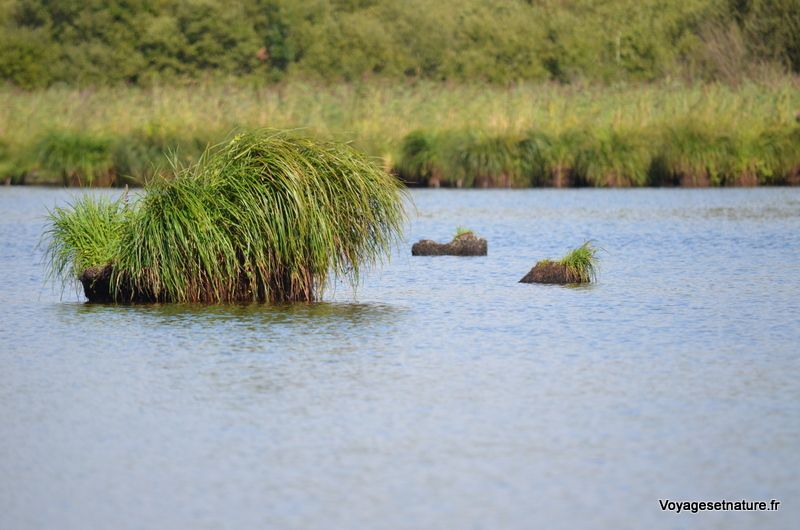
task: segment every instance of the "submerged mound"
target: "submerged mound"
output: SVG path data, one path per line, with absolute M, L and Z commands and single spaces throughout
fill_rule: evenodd
M 448 243 L 438 243 L 431 240 L 423 240 L 419 241 L 412 246 L 412 256 L 440 256 L 444 255 L 457 256 L 486 256 L 488 251 L 488 244 L 486 240 L 478 237 L 472 232 L 466 232 L 456 235 L 452 241 Z
M 565 266 L 557 262 L 550 260 L 542 260 L 535 265 L 520 281 L 520 283 L 536 283 L 563 284 L 572 283 L 567 280 L 567 272 Z
M 126 196 L 114 202 L 85 196 L 70 208 L 51 211 L 47 252 L 52 274 L 64 280 L 79 279 L 89 301 L 148 302 L 317 301 L 331 273 L 357 283 L 362 266 L 377 263 L 401 232 L 404 216 L 401 186 L 398 181 L 347 145 L 321 142 L 273 131 L 239 134 L 228 143 L 209 149 L 197 165 L 177 171 L 173 179 L 150 182 L 140 200 L 129 204 Z
M 113 302 L 111 291 L 111 282 L 112 268 L 110 264 L 105 265 L 94 266 L 84 269 L 78 278 L 83 287 L 85 296 L 91 301 L 104 303 Z
M 546 260 L 541 260 L 521 279 L 519 283 L 573 284 L 578 283 L 588 283 L 596 280 L 596 275 L 598 263 L 597 254 L 598 249 L 589 242 L 585 242 L 584 244 L 568 253 L 565 257 L 558 261 Z

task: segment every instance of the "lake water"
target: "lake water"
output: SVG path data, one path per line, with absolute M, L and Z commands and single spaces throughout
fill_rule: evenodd
M 797 528 L 800 508 L 800 189 L 628 190 L 416 191 L 405 241 L 384 267 L 367 276 L 355 296 L 344 284 L 332 289 L 325 303 L 276 306 L 93 306 L 69 289 L 62 297 L 45 282 L 38 244 L 47 208 L 66 204 L 77 191 L 3 187 L 0 196 L 0 529 L 22 529 L 476 528 Z M 517 284 L 538 258 L 557 257 L 589 238 L 605 249 L 598 284 L 579 288 Z M 447 241 L 460 224 L 489 239 L 488 258 L 410 257 L 410 245 L 420 237 Z M 779 511 L 682 513 L 662 512 L 658 499 L 700 501 L 781 500 Z

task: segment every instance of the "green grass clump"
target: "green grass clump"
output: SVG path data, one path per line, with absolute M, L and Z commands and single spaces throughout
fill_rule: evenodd
M 648 173 L 651 166 L 651 150 L 652 140 L 640 131 L 636 133 L 626 131 L 606 130 L 588 140 L 576 149 L 575 171 L 581 183 L 596 187 L 620 187 L 643 186 L 648 185 Z
M 474 234 L 474 231 L 468 228 L 462 226 L 458 226 L 455 233 L 454 238 L 457 238 L 463 235 L 468 234 Z
M 239 134 L 229 142 L 208 150 L 197 164 L 177 171 L 173 179 L 157 179 L 147 185 L 143 197 L 132 206 L 111 205 L 103 211 L 117 211 L 117 216 L 108 215 L 103 232 L 118 236 L 106 247 L 97 242 L 84 245 L 80 237 L 95 239 L 85 232 L 97 223 L 91 201 L 80 202 L 68 213 L 57 211 L 51 217 L 49 256 L 52 270 L 58 275 L 76 277 L 85 266 L 112 264 L 112 295 L 117 301 L 143 300 L 181 302 L 275 301 L 318 300 L 331 272 L 356 284 L 362 267 L 378 261 L 401 231 L 404 217 L 401 187 L 397 181 L 348 145 L 321 142 L 272 131 Z M 69 219 L 67 232 L 58 228 L 61 218 Z
M 465 142 L 461 142 L 457 148 L 457 156 L 460 167 L 458 172 L 463 187 L 509 187 L 521 185 L 516 140 L 512 137 L 505 135 L 496 136 L 482 134 L 470 136 Z
M 68 208 L 56 208 L 49 213 L 50 227 L 45 231 L 46 249 L 51 277 L 66 280 L 77 278 L 84 269 L 113 262 L 118 254 L 122 236 L 130 212 L 126 195 L 113 201 L 106 198 L 86 195 L 77 200 Z
M 558 262 L 565 267 L 567 280 L 570 283 L 583 283 L 595 281 L 598 267 L 597 249 L 589 240 L 577 248 L 571 251 Z
M 396 169 L 400 177 L 410 183 L 425 185 L 430 185 L 431 181 L 440 182 L 442 175 L 441 162 L 438 158 L 439 154 L 435 147 L 436 140 L 434 134 L 419 130 L 410 133 L 402 140 L 399 157 Z
M 438 132 L 414 131 L 403 140 L 397 165 L 398 174 L 410 183 L 423 184 L 430 186 L 467 187 L 502 187 L 523 186 L 528 184 L 520 180 L 519 157 L 517 151 L 517 140 L 512 136 L 504 135 L 496 136 L 474 131 L 455 131 Z
M 520 165 L 528 176 L 531 185 L 538 186 L 568 187 L 575 184 L 575 169 L 577 165 L 577 155 L 586 144 L 589 134 L 585 131 L 574 129 L 570 129 L 557 134 L 550 134 L 540 131 L 528 131 L 519 145 Z
M 112 182 L 114 177 L 111 150 L 111 141 L 106 137 L 65 130 L 63 131 L 52 131 L 46 134 L 41 138 L 36 147 L 37 160 L 41 166 L 41 170 L 51 174 L 60 176 L 64 185 L 91 185 L 97 182 L 107 185 Z
M 721 186 L 732 176 L 732 165 L 736 157 L 735 140 L 726 132 L 714 130 L 706 126 L 692 122 L 688 122 L 668 127 L 662 133 L 661 148 L 656 156 L 654 180 L 659 183 L 687 186 Z

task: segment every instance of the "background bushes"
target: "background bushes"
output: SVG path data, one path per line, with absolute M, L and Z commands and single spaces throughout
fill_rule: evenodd
M 560 82 L 652 80 L 678 76 L 719 80 L 751 75 L 765 64 L 774 69 L 800 71 L 800 0 L 685 0 L 677 3 L 660 0 L 529 0 L 305 0 L 245 0 L 237 3 L 218 0 L 0 0 L 0 77 L 18 87 L 31 88 L 63 83 L 81 86 L 118 83 L 141 84 L 212 77 L 238 77 L 271 82 L 292 79 L 354 82 L 370 78 L 499 82 L 555 80 Z

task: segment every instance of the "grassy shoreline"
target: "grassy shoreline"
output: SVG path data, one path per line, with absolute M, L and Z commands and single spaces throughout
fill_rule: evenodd
M 194 161 L 207 145 L 223 141 L 233 130 L 264 127 L 300 129 L 310 136 L 352 143 L 413 184 L 453 186 L 605 186 L 794 184 L 800 180 L 800 127 L 794 118 L 800 107 L 800 81 L 792 76 L 740 85 L 664 83 L 607 87 L 544 84 L 503 87 L 425 83 L 402 85 L 371 83 L 320 86 L 304 83 L 264 86 L 224 83 L 148 88 L 122 87 L 87 90 L 59 87 L 36 91 L 0 88 L 0 179 L 9 183 L 68 185 L 140 185 L 161 168 L 170 168 L 165 151 L 184 163 Z

